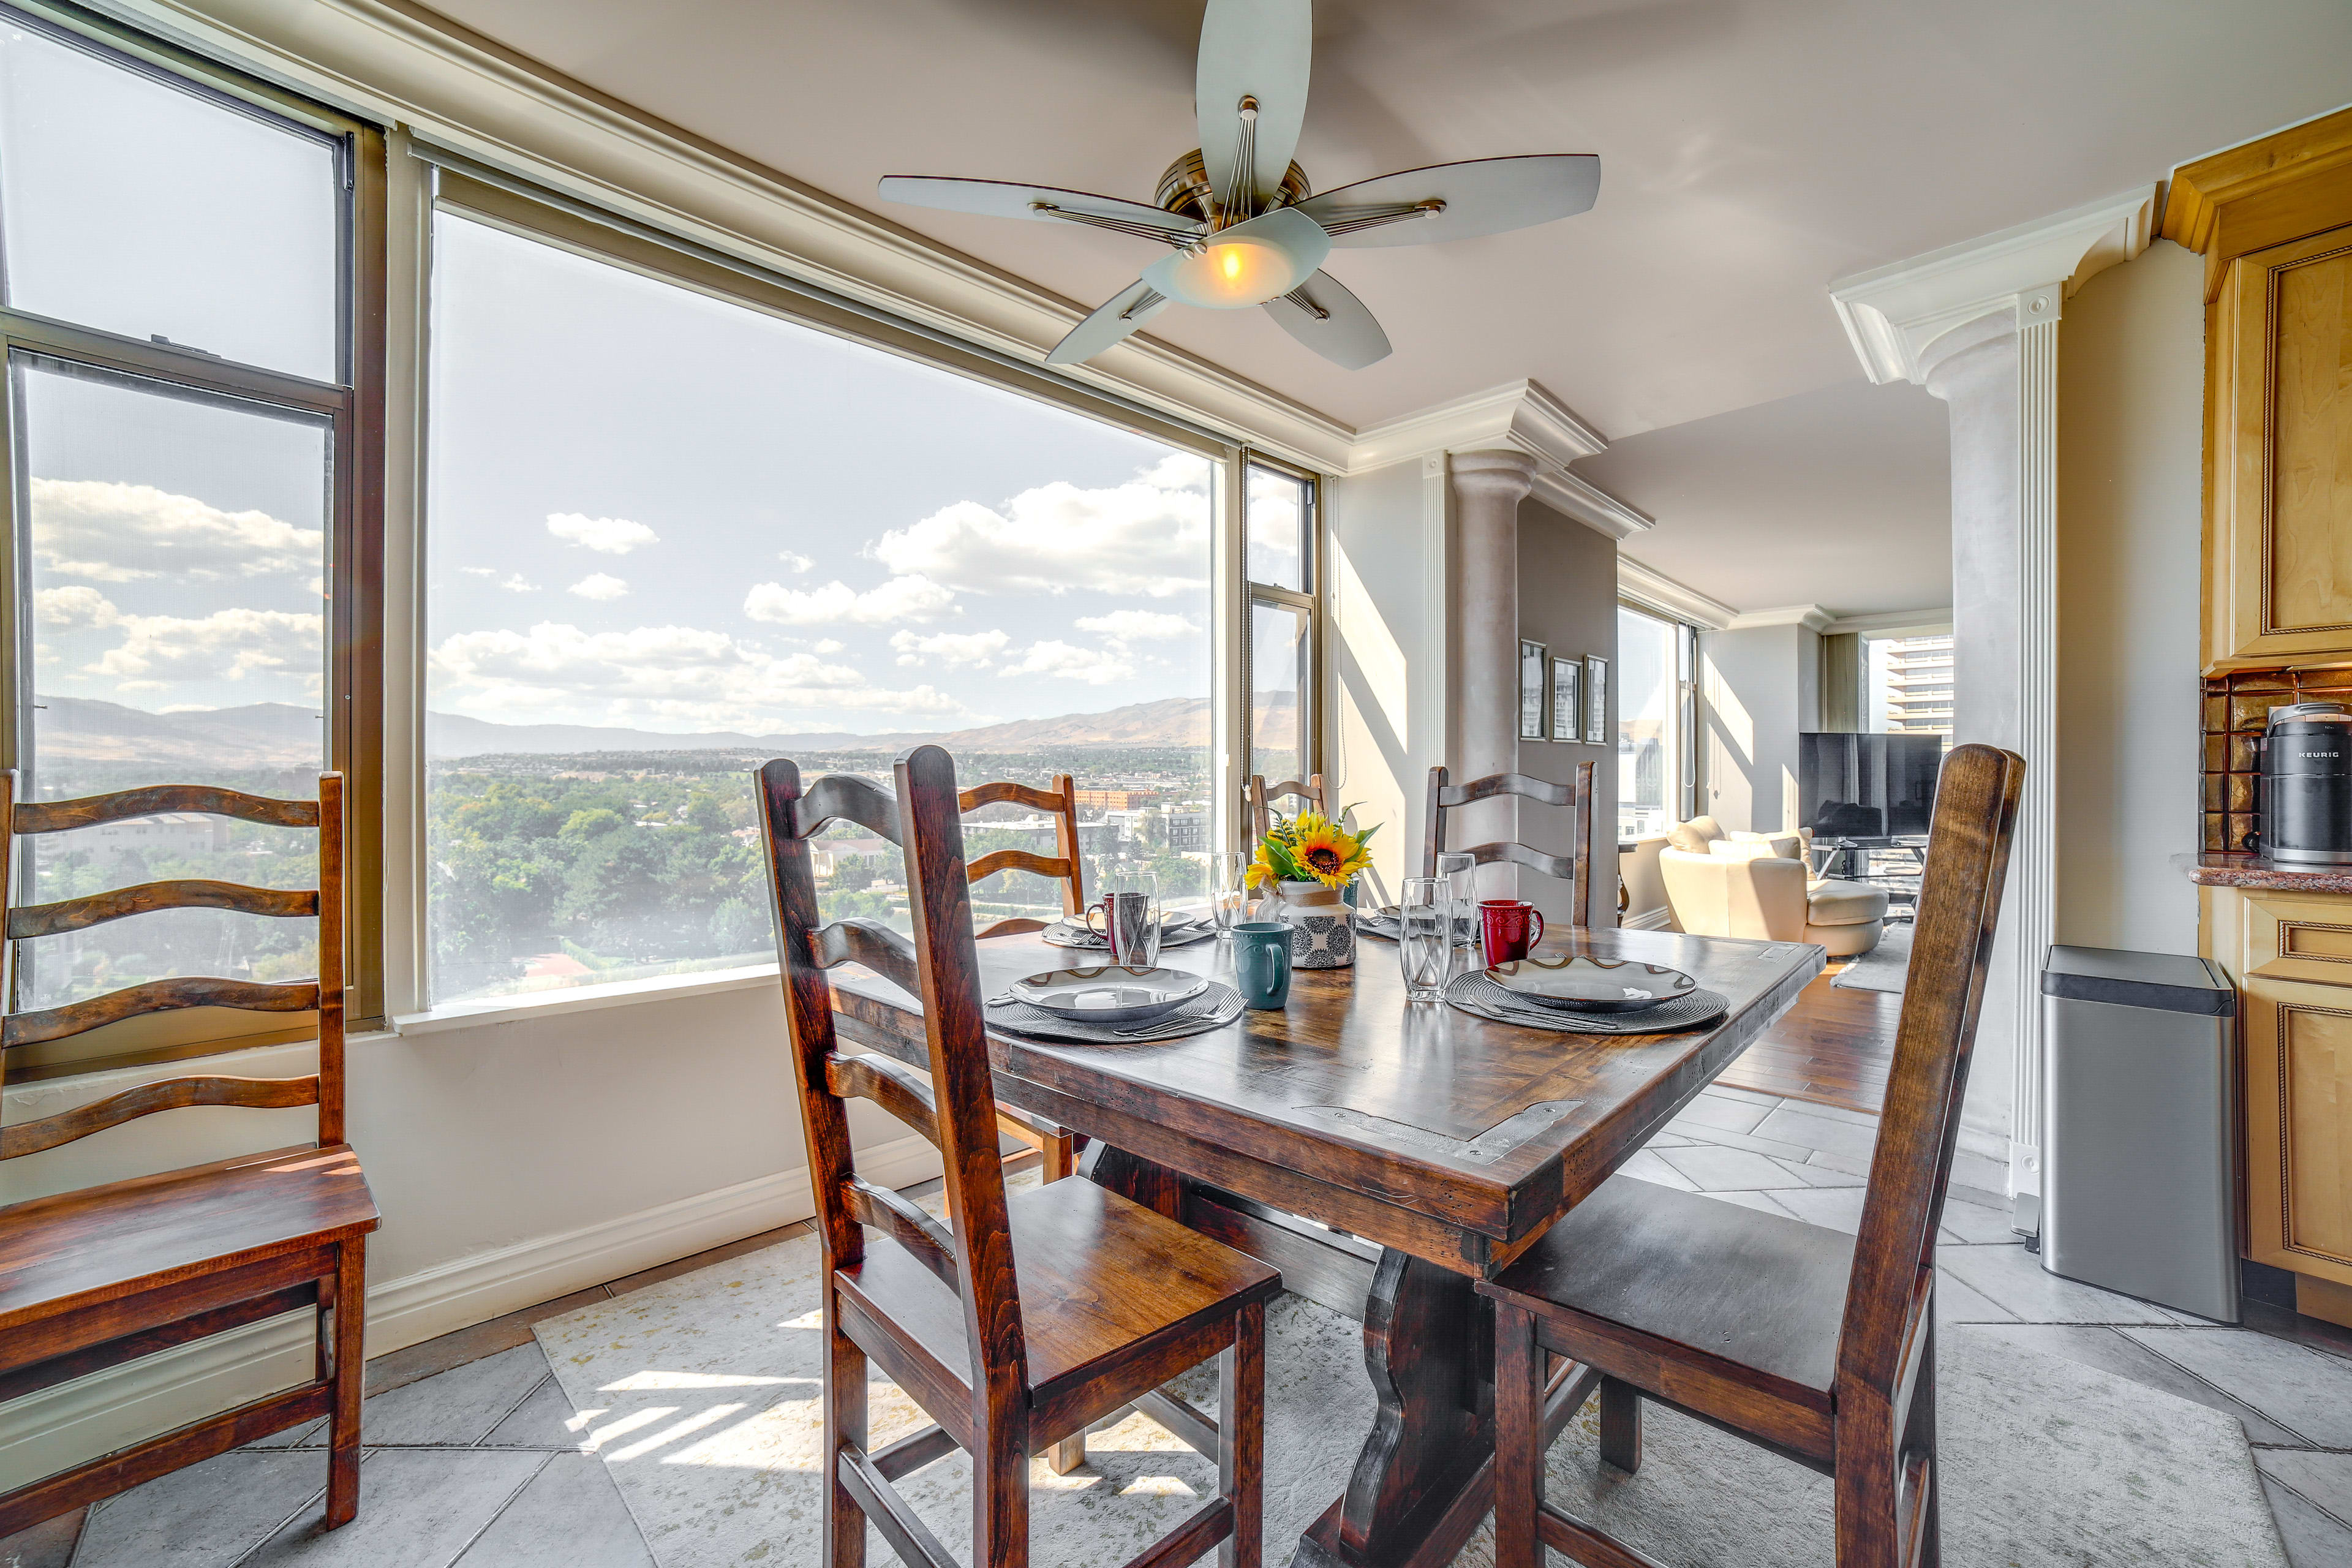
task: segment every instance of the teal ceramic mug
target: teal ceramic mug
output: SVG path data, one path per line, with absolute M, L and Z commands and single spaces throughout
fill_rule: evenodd
M 1282 921 L 1245 921 L 1232 926 L 1231 950 L 1236 985 L 1247 1007 L 1263 1010 L 1276 1009 L 1286 1006 L 1291 974 L 1291 928 Z

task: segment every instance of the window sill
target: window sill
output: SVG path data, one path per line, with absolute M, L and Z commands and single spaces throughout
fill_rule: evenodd
M 674 1000 L 777 984 L 779 970 L 775 963 L 745 967 L 444 1005 L 424 1012 L 396 1016 L 390 1020 L 392 1032 L 404 1037 L 491 1025 L 508 1024 L 656 1001 Z

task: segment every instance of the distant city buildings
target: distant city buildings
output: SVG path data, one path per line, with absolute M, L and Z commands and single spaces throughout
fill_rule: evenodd
M 1091 808 L 1121 812 L 1158 805 L 1161 792 L 1153 789 L 1118 787 L 1077 788 L 1075 793 L 1077 805 L 1082 809 Z
M 1883 732 L 1951 735 L 1953 707 L 1953 638 L 1948 635 L 1888 639 L 1885 644 L 1883 686 Z

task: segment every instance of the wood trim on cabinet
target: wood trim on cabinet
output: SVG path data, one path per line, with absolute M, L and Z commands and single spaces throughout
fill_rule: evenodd
M 2205 296 L 2209 304 L 2220 299 L 2229 266 L 2238 257 L 2352 222 L 2352 110 L 2348 108 L 2182 166 L 2173 173 L 2158 228 L 2162 237 L 2206 256 Z

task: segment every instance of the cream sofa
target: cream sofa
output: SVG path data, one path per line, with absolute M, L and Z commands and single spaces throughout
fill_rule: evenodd
M 1885 892 L 1854 882 L 1812 878 L 1808 855 L 1810 834 L 1801 830 L 1780 834 L 1726 833 L 1712 817 L 1703 816 L 1674 826 L 1657 863 L 1677 928 L 1695 934 L 1819 943 L 1833 957 L 1853 956 L 1872 951 L 1881 939 L 1888 900 Z

